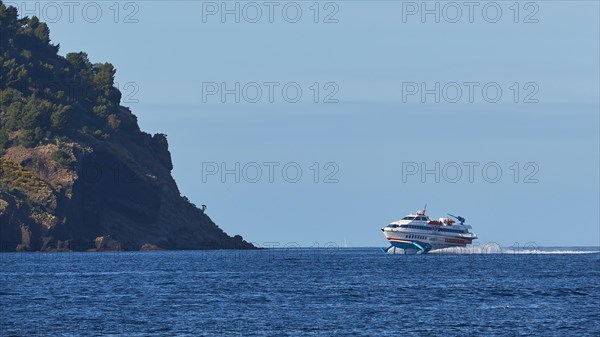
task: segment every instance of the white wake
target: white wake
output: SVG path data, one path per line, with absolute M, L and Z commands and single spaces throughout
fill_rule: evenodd
M 540 247 L 538 248 L 529 246 L 520 248 L 516 247 L 501 247 L 497 245 L 488 245 L 490 246 L 466 247 L 456 247 L 433 250 L 428 253 L 431 254 L 466 254 L 464 255 L 473 254 L 527 254 L 531 255 L 536 254 L 554 254 L 558 255 L 563 254 L 599 254 L 600 252 L 597 247 Z

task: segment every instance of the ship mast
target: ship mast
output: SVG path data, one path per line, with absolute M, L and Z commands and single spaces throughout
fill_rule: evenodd
M 426 215 L 426 210 L 427 204 L 425 204 L 425 206 L 423 210 L 419 211 L 417 211 L 417 215 Z

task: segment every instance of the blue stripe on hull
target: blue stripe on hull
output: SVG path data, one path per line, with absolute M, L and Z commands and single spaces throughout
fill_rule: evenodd
M 398 248 L 407 249 L 412 249 L 416 248 L 412 243 L 408 243 L 391 241 L 389 243 L 393 246 Z
M 428 244 L 424 244 L 422 245 L 415 242 L 413 243 L 409 243 L 393 241 L 389 241 L 390 244 L 395 247 L 403 249 L 416 249 L 420 250 L 424 253 L 427 253 L 432 247 Z

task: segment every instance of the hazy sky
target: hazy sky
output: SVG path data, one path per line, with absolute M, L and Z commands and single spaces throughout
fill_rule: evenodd
M 599 245 L 599 4 L 595 1 L 493 2 L 426 2 L 377 1 L 291 2 L 226 2 L 179 1 L 28 2 L 26 10 L 50 22 L 52 42 L 61 44 L 61 53 L 85 50 L 93 61 L 114 63 L 124 102 L 137 115 L 143 131 L 167 133 L 175 167 L 173 173 L 183 194 L 197 204 L 207 204 L 207 213 L 230 234 L 238 233 L 256 244 L 296 242 L 304 246 L 346 242 L 351 246 L 386 246 L 379 228 L 427 204 L 430 217 L 442 217 L 448 212 L 465 216 L 482 244 L 495 242 L 505 246 L 532 242 L 541 246 Z

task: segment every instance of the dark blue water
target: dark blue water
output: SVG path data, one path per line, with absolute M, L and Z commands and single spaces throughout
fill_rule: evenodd
M 600 254 L 531 254 L 399 255 L 384 254 L 374 249 L 272 250 L 252 251 L 97 253 L 52 253 L 0 254 L 0 331 L 2 336 L 393 336 L 600 336 Z

